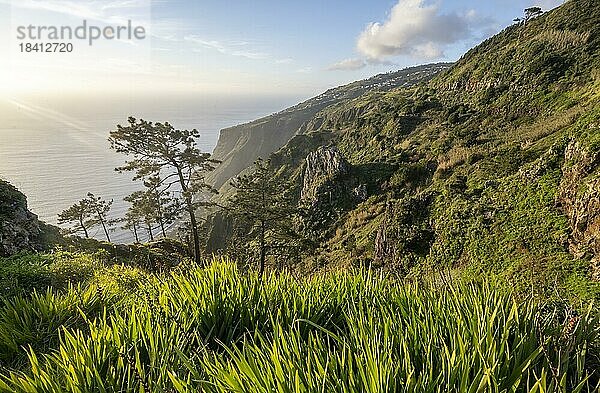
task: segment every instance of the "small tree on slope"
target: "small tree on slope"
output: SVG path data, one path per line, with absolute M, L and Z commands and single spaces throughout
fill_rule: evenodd
M 268 162 L 259 160 L 255 163 L 252 173 L 238 177 L 230 184 L 238 191 L 230 201 L 228 210 L 237 222 L 239 226 L 247 230 L 246 240 L 258 246 L 259 272 L 262 276 L 265 269 L 266 259 L 268 255 L 284 257 L 300 249 L 301 237 L 294 229 L 292 222 L 293 218 L 298 212 L 297 205 L 290 194 L 290 186 L 284 179 L 278 178 L 270 167 Z
M 73 234 L 83 232 L 85 237 L 89 239 L 89 230 L 96 225 L 101 225 L 105 234 L 107 241 L 111 242 L 109 231 L 110 221 L 108 217 L 113 201 L 111 200 L 104 200 L 100 197 L 96 197 L 93 193 L 88 193 L 86 198 L 81 200 L 62 212 L 58 216 L 58 221 L 59 225 L 70 223 L 74 225 L 68 231 Z

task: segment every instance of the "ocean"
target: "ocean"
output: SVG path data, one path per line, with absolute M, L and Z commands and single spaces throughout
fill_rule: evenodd
M 169 122 L 175 127 L 181 129 L 198 129 L 202 135 L 197 144 L 203 152 L 212 152 L 217 142 L 220 129 L 250 121 L 286 108 L 300 101 L 300 97 L 280 96 L 261 96 L 257 97 L 198 94 L 171 94 L 166 95 L 114 96 L 65 96 L 53 97 L 33 96 L 10 99 L 0 99 L 0 178 L 7 180 L 27 196 L 29 209 L 43 221 L 56 225 L 58 213 L 83 198 L 90 192 L 114 201 L 111 213 L 112 218 L 123 217 L 128 206 L 122 197 L 142 188 L 141 183 L 131 181 L 131 174 L 119 174 L 113 169 L 123 164 L 126 157 L 111 150 L 107 138 L 111 130 L 116 129 L 117 124 L 126 124 L 129 116 L 156 122 Z M 129 242 L 134 235 L 116 225 L 110 239 L 115 242 Z M 102 230 L 96 227 L 89 235 L 99 239 L 105 239 Z

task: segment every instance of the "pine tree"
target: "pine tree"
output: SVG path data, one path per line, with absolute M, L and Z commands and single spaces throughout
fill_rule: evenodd
M 136 243 L 140 243 L 139 233 L 138 231 L 141 227 L 143 221 L 141 217 L 135 209 L 131 208 L 127 212 L 122 220 L 123 224 L 122 228 L 130 230 L 133 232 Z
M 260 275 L 264 274 L 267 256 L 288 257 L 300 248 L 301 236 L 294 230 L 293 219 L 298 212 L 296 203 L 290 192 L 292 186 L 286 181 L 276 176 L 268 161 L 257 160 L 251 173 L 237 177 L 231 184 L 236 190 L 236 195 L 229 201 L 228 210 L 236 222 L 237 227 L 247 231 L 244 240 L 250 244 L 254 244 L 258 247 L 259 271 Z
M 139 241 L 136 231 L 142 224 L 145 225 L 150 241 L 154 240 L 154 227 L 159 228 L 163 237 L 167 238 L 166 228 L 170 225 L 175 222 L 181 212 L 181 207 L 176 197 L 164 196 L 165 192 L 158 189 L 150 188 L 143 191 L 136 191 L 123 199 L 131 204 L 123 222 L 125 222 L 124 228 L 133 230 L 137 241 Z
M 86 200 L 87 205 L 93 217 L 95 223 L 101 225 L 108 242 L 111 241 L 109 233 L 109 229 L 110 221 L 108 217 L 108 213 L 110 212 L 113 200 L 104 200 L 100 197 L 96 197 L 93 193 L 88 193 Z
M 94 222 L 91 218 L 92 214 L 86 203 L 85 199 L 78 202 L 58 214 L 58 225 L 68 224 L 72 224 L 72 227 L 67 230 L 70 234 L 84 233 L 85 238 L 89 238 L 89 229 L 93 226 Z
M 203 153 L 197 148 L 196 139 L 200 137 L 198 130 L 178 130 L 168 123 L 154 123 L 129 117 L 127 126 L 117 126 L 117 130 L 111 131 L 109 139 L 112 149 L 132 157 L 124 166 L 116 169 L 120 171 L 135 171 L 134 180 L 158 178 L 158 186 L 163 192 L 170 191 L 172 186 L 178 186 L 182 203 L 189 217 L 195 262 L 200 263 L 200 242 L 197 219 L 195 213 L 201 203 L 194 200 L 194 195 L 203 190 L 215 191 L 204 182 L 204 174 L 208 171 L 213 170 L 217 161 L 211 159 L 209 153 Z
M 145 227 L 149 241 L 154 241 L 154 227 L 158 226 L 156 202 L 147 191 L 136 191 L 123 199 L 131 204 L 126 217 L 129 216 L 131 221 L 135 220 Z
M 161 187 L 161 178 L 154 176 L 144 181 L 148 202 L 155 210 L 155 220 L 158 224 L 162 234 L 163 238 L 167 238 L 166 228 L 175 222 L 179 216 L 182 210 L 180 200 L 167 189 Z
M 70 223 L 74 225 L 68 231 L 73 234 L 82 232 L 86 238 L 89 238 L 89 230 L 96 225 L 101 225 L 105 234 L 107 241 L 111 242 L 109 231 L 111 222 L 108 217 L 113 201 L 104 200 L 100 197 L 96 197 L 93 193 L 88 193 L 86 198 L 81 200 L 62 212 L 58 216 L 58 221 L 59 225 Z
M 525 18 L 524 16 L 524 21 L 526 22 L 541 15 L 543 12 L 542 8 L 538 7 L 529 7 L 524 10 Z

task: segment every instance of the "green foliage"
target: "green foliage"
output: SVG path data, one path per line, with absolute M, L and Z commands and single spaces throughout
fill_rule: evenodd
M 136 244 L 128 246 L 122 246 L 122 252 L 114 259 L 116 263 L 120 263 L 152 272 L 165 272 L 181 264 L 191 257 L 187 245 L 173 239 L 165 238 L 156 241 L 142 244 Z
M 405 197 L 399 200 L 387 200 L 384 225 L 378 232 L 379 241 L 377 245 L 379 251 L 375 253 L 375 262 L 379 265 L 386 265 L 393 266 L 394 271 L 407 273 L 410 269 L 419 263 L 423 263 L 430 252 L 431 245 L 434 240 L 435 234 L 429 220 L 431 205 L 435 195 L 431 193 L 423 193 Z
M 104 291 L 73 289 L 59 297 L 39 295 L 30 302 L 20 298 L 0 308 L 0 334 L 9 345 L 1 346 L 4 356 L 16 352 L 27 361 L 8 364 L 0 375 L 0 391 L 13 392 L 165 391 L 250 392 L 354 391 L 369 392 L 392 391 L 522 391 L 541 392 L 592 391 L 598 387 L 599 320 L 588 312 L 578 315 L 553 307 L 541 307 L 534 301 L 519 302 L 510 292 L 490 283 L 431 286 L 404 285 L 367 272 L 329 274 L 299 280 L 287 275 L 241 275 L 231 263 L 217 261 L 205 269 L 188 269 L 187 274 L 173 273 L 166 277 L 143 277 L 144 286 L 127 292 L 119 302 L 105 298 Z
M 414 192 L 427 185 L 431 182 L 431 180 L 435 166 L 432 167 L 431 163 L 417 162 L 419 163 L 410 163 L 401 165 L 393 174 L 386 185 L 386 188 L 393 190 L 397 195 L 409 192 Z
M 49 290 L 45 292 L 34 292 L 30 297 L 18 296 L 2 300 L 0 308 L 0 365 L 18 367 L 27 359 L 24 349 L 28 348 L 42 353 L 58 346 L 60 330 L 77 327 L 85 328 L 88 318 L 92 319 L 101 314 L 102 307 L 110 301 L 102 297 L 95 288 L 84 290 L 74 288 L 62 294 L 55 294 Z
M 2 225 L 2 220 L 6 217 L 11 217 L 16 207 L 26 207 L 26 200 L 25 196 L 9 183 L 5 181 L 0 179 L 0 201 L 3 203 L 0 203 L 0 229 Z
M 28 296 L 35 292 L 44 292 L 51 287 L 55 290 L 62 290 L 71 285 L 88 282 L 93 277 L 96 270 L 102 266 L 103 261 L 106 257 L 105 253 L 100 251 L 95 253 L 69 252 L 58 251 L 50 254 L 18 254 L 8 258 L 0 258 L 0 297 L 10 298 L 17 295 Z
M 186 265 L 184 253 L 152 244 L 125 248 L 105 245 L 113 262 L 120 258 L 157 274 L 122 265 L 97 269 L 90 256 L 63 254 L 64 258 L 23 256 L 23 261 L 0 264 L 15 289 L 0 308 L 1 361 L 0 391 L 144 391 L 296 391 L 465 391 L 538 392 L 597 391 L 600 387 L 600 325 L 597 312 L 587 301 L 600 298 L 600 285 L 589 280 L 590 260 L 569 254 L 570 222 L 556 204 L 559 190 L 572 163 L 564 162 L 566 143 L 574 137 L 593 158 L 598 152 L 598 64 L 600 8 L 595 0 L 573 0 L 556 10 L 508 29 L 469 52 L 453 68 L 423 86 L 355 96 L 324 109 L 290 143 L 273 156 L 272 165 L 240 179 L 232 207 L 255 241 L 234 244 L 242 252 L 258 242 L 263 252 L 280 238 L 275 226 L 264 225 L 284 218 L 288 227 L 288 195 L 281 179 L 298 181 L 305 155 L 322 145 L 336 144 L 352 164 L 350 179 L 368 185 L 365 201 L 331 205 L 333 218 L 322 229 L 323 242 L 315 262 L 373 265 L 377 255 L 380 266 L 420 284 L 407 285 L 369 272 L 324 274 L 300 279 L 291 275 L 242 275 L 231 263 L 217 261 L 204 270 Z M 190 208 L 192 185 L 193 168 L 211 169 L 210 161 L 194 147 L 196 132 L 130 119 L 129 125 L 111 132 L 112 147 L 133 157 L 122 170 L 135 170 L 138 178 L 169 176 L 171 158 L 186 161 L 182 187 Z M 48 282 L 63 286 L 81 281 L 90 287 L 72 287 L 42 295 L 31 290 L 46 287 Z
M 73 238 L 69 238 L 69 242 L 65 244 L 64 249 L 73 254 L 92 255 L 101 265 L 123 264 L 140 268 L 151 271 L 164 271 L 178 265 L 186 259 L 190 257 L 190 251 L 187 245 L 177 240 L 169 238 L 162 238 L 155 241 L 144 243 L 136 243 L 127 245 L 123 244 L 114 244 L 100 241 L 93 239 Z
M 483 188 L 471 188 L 465 194 L 444 193 L 437 197 L 433 215 L 436 225 L 436 240 L 432 246 L 431 262 L 440 266 L 461 267 L 469 274 L 499 275 L 519 291 L 544 298 L 568 297 L 572 300 L 597 298 L 600 294 L 600 286 L 588 279 L 589 262 L 582 260 L 577 261 L 568 251 L 569 225 L 565 216 L 555 209 L 555 195 L 560 179 L 560 171 L 555 168 L 533 182 L 527 182 L 517 175 L 509 177 L 498 182 L 487 182 Z
M 16 296 L 32 296 L 34 292 L 43 293 L 50 289 L 56 292 L 65 290 L 74 285 L 87 285 L 93 282 L 107 280 L 117 284 L 116 288 L 126 288 L 138 285 L 131 282 L 134 278 L 138 278 L 142 271 L 159 272 L 164 272 L 182 264 L 189 258 L 185 245 L 170 239 L 163 239 L 156 242 L 144 244 L 138 244 L 130 246 L 109 247 L 109 251 L 102 249 L 97 249 L 93 252 L 76 252 L 56 251 L 50 254 L 20 254 L 7 258 L 0 258 L 0 297 L 9 298 Z
M 134 293 L 142 290 L 147 281 L 146 279 L 148 274 L 145 270 L 129 266 L 119 265 L 115 265 L 95 271 L 91 284 L 101 288 L 103 292 L 117 295 Z
M 573 0 L 543 15 L 531 10 L 526 23 L 515 24 L 471 50 L 453 66 L 421 85 L 384 91 L 374 90 L 324 108 L 291 141 L 272 157 L 275 167 L 294 180 L 300 180 L 303 159 L 321 146 L 335 145 L 354 168 L 337 185 L 368 185 L 362 201 L 344 199 L 345 194 L 333 186 L 329 203 L 310 214 L 314 222 L 314 237 L 319 243 L 315 253 L 304 258 L 304 266 L 375 266 L 416 277 L 432 269 L 452 269 L 453 274 L 501 277 L 523 294 L 575 301 L 600 297 L 600 286 L 593 278 L 592 254 L 598 259 L 597 246 L 586 244 L 597 240 L 597 225 L 591 223 L 595 208 L 592 202 L 580 201 L 577 221 L 561 202 L 561 195 L 583 196 L 593 192 L 600 141 L 599 125 L 600 57 L 599 2 L 591 0 Z M 578 246 L 576 222 L 589 220 L 585 238 Z M 427 203 L 411 204 L 423 195 L 435 195 Z M 582 159 L 590 162 L 575 173 L 568 173 L 571 166 L 582 165 Z M 577 155 L 567 152 L 571 140 L 576 140 Z
M 21 294 L 32 293 L 35 289 L 39 290 L 43 290 L 51 285 L 52 280 L 47 267 L 47 257 L 37 254 L 27 254 L 23 253 L 7 258 L 0 258 L 0 296 L 8 297 Z
M 237 241 L 236 246 L 246 249 L 251 248 L 256 249 L 255 256 L 251 253 L 247 255 L 258 260 L 260 273 L 264 272 L 267 256 L 274 256 L 281 261 L 285 259 L 290 260 L 296 259 L 302 248 L 302 236 L 295 230 L 293 220 L 300 213 L 292 194 L 293 187 L 286 179 L 277 175 L 269 162 L 258 160 L 249 174 L 239 176 L 230 184 L 236 189 L 236 193 L 228 203 L 227 209 L 234 221 L 234 231 Z
M 52 263 L 48 265 L 48 269 L 49 273 L 52 278 L 52 288 L 65 288 L 72 284 L 85 283 L 93 277 L 95 270 L 102 266 L 97 255 L 92 255 L 81 253 L 76 254 L 64 252 L 58 252 L 52 256 Z
M 147 231 L 148 237 L 152 242 L 154 239 L 153 227 L 158 226 L 164 239 L 167 237 L 166 232 L 166 228 L 175 222 L 181 213 L 181 208 L 179 200 L 172 191 L 167 188 L 163 188 L 163 182 L 158 176 L 153 176 L 144 181 L 145 191 L 137 191 L 125 197 L 125 201 L 131 203 L 124 219 L 125 224 L 122 228 L 131 230 L 133 232 L 136 242 L 139 243 L 139 233 L 143 226 Z
M 88 193 L 86 198 L 79 201 L 63 211 L 58 216 L 58 224 L 72 224 L 67 232 L 71 234 L 83 233 L 86 238 L 89 238 L 89 229 L 97 225 L 101 225 L 104 231 L 107 241 L 110 242 L 110 237 L 108 229 L 109 221 L 107 217 L 113 203 L 112 199 L 108 201 L 96 196 L 92 193 Z

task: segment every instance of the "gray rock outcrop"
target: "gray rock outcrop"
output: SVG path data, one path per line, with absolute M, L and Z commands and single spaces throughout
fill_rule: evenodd
M 335 146 L 326 147 L 322 146 L 307 156 L 303 176 L 303 185 L 301 193 L 301 200 L 306 203 L 311 204 L 317 203 L 325 194 L 329 194 L 331 200 L 339 195 L 331 195 L 344 191 L 336 187 L 336 179 L 349 173 L 351 166 Z
M 26 197 L 14 187 L 5 181 L 0 180 L 0 256 L 9 256 L 17 253 L 21 251 L 32 251 L 42 249 L 41 240 L 42 232 L 36 215 L 30 212 L 27 208 Z
M 572 139 L 565 150 L 565 159 L 563 167 L 563 176 L 557 197 L 557 201 L 567 216 L 572 230 L 569 249 L 574 256 L 579 257 L 592 254 L 592 270 L 591 274 L 594 279 L 600 281 L 600 153 L 591 151 L 585 144 Z

